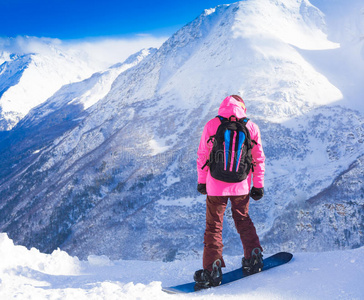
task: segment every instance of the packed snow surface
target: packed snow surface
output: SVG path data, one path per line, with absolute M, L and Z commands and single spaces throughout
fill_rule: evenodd
M 87 261 L 81 261 L 76 257 L 69 256 L 66 252 L 57 250 L 50 254 L 44 254 L 33 248 L 29 250 L 22 246 L 16 246 L 3 232 L 0 236 L 0 299 L 7 299 L 109 299 L 238 299 L 364 299 L 364 288 L 362 282 L 364 274 L 364 247 L 353 250 L 317 253 L 295 253 L 292 261 L 287 264 L 253 276 L 235 282 L 228 285 L 188 295 L 170 295 L 163 292 L 162 287 L 190 282 L 194 271 L 200 268 L 201 261 L 197 260 L 167 262 L 152 262 L 128 260 L 111 261 L 105 256 L 89 256 Z M 226 272 L 239 266 L 241 256 L 226 257 Z

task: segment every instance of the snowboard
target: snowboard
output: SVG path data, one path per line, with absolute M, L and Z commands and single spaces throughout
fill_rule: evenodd
M 270 269 L 284 264 L 288 262 L 292 259 L 293 255 L 291 253 L 283 252 L 279 252 L 263 260 L 264 264 L 263 268 L 261 272 L 263 272 Z M 186 293 L 190 293 L 195 292 L 194 288 L 195 282 L 188 283 L 170 287 L 166 287 L 162 288 L 163 291 L 170 294 Z M 227 284 L 246 277 L 252 275 L 247 275 L 242 272 L 242 267 L 237 269 L 223 274 L 223 278 L 220 286 Z M 203 289 L 199 291 L 206 290 L 207 289 Z

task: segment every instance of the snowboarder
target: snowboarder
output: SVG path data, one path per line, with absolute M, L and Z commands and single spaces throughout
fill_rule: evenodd
M 196 271 L 194 275 L 195 285 L 195 290 L 206 288 L 219 285 L 222 279 L 221 267 L 226 267 L 222 255 L 223 246 L 222 233 L 223 217 L 229 198 L 231 202 L 232 215 L 243 246 L 244 254 L 242 261 L 243 272 L 250 274 L 260 271 L 263 267 L 262 248 L 254 225 L 248 214 L 249 196 L 255 200 L 262 199 L 264 192 L 264 186 L 265 156 L 263 151 L 260 133 L 258 126 L 246 117 L 246 108 L 243 99 L 237 95 L 232 95 L 225 98 L 220 106 L 217 117 L 212 119 L 205 125 L 200 142 L 197 161 L 198 182 L 197 191 L 207 196 L 206 201 L 206 227 L 204 236 L 203 269 Z M 251 189 L 251 179 L 254 183 Z

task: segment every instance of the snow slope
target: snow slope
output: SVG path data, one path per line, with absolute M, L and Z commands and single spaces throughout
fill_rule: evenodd
M 364 275 L 364 247 L 353 250 L 317 253 L 295 253 L 292 261 L 285 265 L 236 282 L 229 285 L 188 295 L 169 295 L 161 291 L 161 287 L 180 284 L 191 281 L 194 271 L 200 268 L 201 261 L 197 260 L 166 262 L 130 261 L 126 260 L 111 261 L 105 256 L 89 256 L 87 260 L 81 261 L 76 257 L 71 257 L 65 251 L 56 250 L 51 254 L 43 254 L 33 247 L 30 251 L 21 246 L 15 246 L 6 234 L 0 234 L 0 297 L 5 300 L 14 298 L 31 299 L 142 299 L 270 299 L 364 299 L 364 288 L 362 284 L 362 279 Z M 241 257 L 230 256 L 225 259 L 227 266 L 225 270 L 229 271 L 237 267 L 241 261 Z
M 362 112 L 362 82 L 355 76 L 351 83 L 358 94 L 347 94 L 348 89 L 333 83 L 329 76 L 341 71 L 333 68 L 325 70 L 319 63 L 323 61 L 344 64 L 352 52 L 342 50 L 342 60 L 329 54 L 345 46 L 345 41 L 330 40 L 332 29 L 325 26 L 326 18 L 333 19 L 305 0 L 249 0 L 210 9 L 182 28 L 146 59 L 117 76 L 105 97 L 79 114 L 79 106 L 67 105 L 73 96 L 62 91 L 74 92 L 73 88 L 61 90 L 50 103 L 62 106 L 56 120 L 62 120 L 50 129 L 54 116 L 46 111 L 53 106 L 39 106 L 4 139 L 0 138 L 0 194 L 0 229 L 5 232 L 17 243 L 50 253 L 58 247 L 85 260 L 89 254 L 108 255 L 111 259 L 170 260 L 197 257 L 201 254 L 205 212 L 204 197 L 196 193 L 196 151 L 203 125 L 215 115 L 223 97 L 240 92 L 247 103 L 249 117 L 260 126 L 267 158 L 266 193 L 262 201 L 251 203 L 250 212 L 267 252 L 275 252 L 281 249 L 298 252 L 356 248 L 364 245 L 363 165 L 364 143 L 364 122 Z M 230 211 L 227 209 L 224 229 L 225 253 L 231 255 L 242 254 L 242 248 L 236 235 Z M 351 31 L 361 46 L 360 31 Z M 337 10 L 346 1 L 333 1 Z M 353 10 L 353 18 L 360 17 L 360 10 Z M 327 59 L 315 60 L 318 53 Z M 363 64 L 360 55 L 356 65 Z M 347 65 L 356 73 L 355 65 Z M 44 124 L 38 127 L 31 124 Z

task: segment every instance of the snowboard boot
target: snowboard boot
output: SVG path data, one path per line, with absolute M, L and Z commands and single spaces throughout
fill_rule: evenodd
M 195 272 L 194 277 L 194 281 L 196 282 L 194 287 L 195 291 L 208 288 L 213 287 L 220 285 L 222 280 L 221 261 L 220 259 L 217 259 L 213 264 L 211 272 L 205 269 L 202 269 Z
M 251 254 L 251 258 L 247 259 L 243 256 L 242 262 L 242 266 L 243 272 L 245 275 L 249 275 L 260 272 L 262 270 L 263 266 L 263 256 L 260 248 L 254 248 Z

